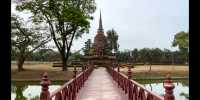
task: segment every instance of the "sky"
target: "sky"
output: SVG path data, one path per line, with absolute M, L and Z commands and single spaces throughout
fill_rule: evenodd
M 124 50 L 138 48 L 138 49 L 145 48 L 157 48 L 164 49 L 164 48 L 172 50 L 177 50 L 177 48 L 171 46 L 173 39 L 175 34 L 181 31 L 189 32 L 189 0 L 122 0 L 96 0 L 96 4 L 97 8 L 96 12 L 93 15 L 94 19 L 91 22 L 90 26 L 91 26 L 89 34 L 85 34 L 80 38 L 74 41 L 72 48 L 72 51 L 76 51 L 84 47 L 84 42 L 88 39 L 92 39 L 96 36 L 98 26 L 100 9 L 101 9 L 102 21 L 104 30 L 104 34 L 107 30 L 114 29 L 118 33 L 119 37 L 118 43 L 120 44 L 119 50 Z M 14 11 L 14 7 L 12 4 L 12 12 Z M 28 17 L 21 14 L 24 17 Z

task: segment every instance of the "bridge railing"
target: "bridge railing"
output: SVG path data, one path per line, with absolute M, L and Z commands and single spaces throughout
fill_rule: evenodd
M 165 93 L 164 96 L 161 96 L 147 89 L 142 85 L 135 81 L 131 79 L 131 69 L 129 68 L 128 72 L 128 76 L 124 75 L 125 74 L 120 73 L 120 68 L 118 67 L 117 71 L 112 67 L 107 67 L 108 72 L 110 73 L 113 78 L 118 84 L 118 86 L 122 88 L 128 96 L 129 100 L 175 100 L 174 97 L 173 93 L 174 85 L 173 85 L 169 75 L 168 75 L 166 80 L 164 82 Z
M 93 67 L 84 67 L 82 68 L 82 72 L 77 75 L 76 76 L 77 70 L 76 72 L 76 68 L 75 66 L 74 74 L 74 78 L 69 81 L 60 87 L 50 93 L 48 89 L 48 87 L 51 83 L 49 79 L 48 78 L 48 74 L 46 72 L 43 74 L 42 81 L 40 83 L 42 87 L 42 90 L 40 96 L 40 100 L 52 100 L 54 98 L 56 100 L 75 100 L 77 94 L 80 89 L 84 84 L 85 81 L 87 80 L 93 69 Z

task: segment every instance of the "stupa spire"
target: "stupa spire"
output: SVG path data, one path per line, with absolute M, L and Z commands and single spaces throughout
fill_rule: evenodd
M 101 11 L 100 9 L 100 14 L 99 25 L 98 32 L 103 32 L 103 28 L 101 15 Z

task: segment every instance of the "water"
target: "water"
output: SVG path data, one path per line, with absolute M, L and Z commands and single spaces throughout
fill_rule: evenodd
M 40 87 L 39 82 L 12 82 L 11 87 L 11 100 L 39 100 L 39 96 L 41 91 L 41 85 Z M 177 80 L 175 81 L 174 82 L 175 87 L 174 90 L 175 100 L 190 100 L 186 98 L 190 97 L 189 96 L 189 81 L 187 80 Z M 161 95 L 165 94 L 164 93 L 163 83 L 163 80 L 135 80 L 138 82 L 142 84 L 148 89 L 153 91 Z M 50 92 L 56 89 L 61 86 L 64 82 L 53 82 L 52 85 L 49 86 L 49 90 Z
M 40 87 L 39 82 L 12 82 L 11 85 L 11 100 L 39 100 L 39 98 L 41 90 L 41 85 Z M 52 85 L 49 86 L 49 90 L 50 92 L 56 89 L 61 86 L 62 83 L 63 85 L 63 82 L 53 82 Z
M 173 90 L 175 98 L 175 100 L 189 100 L 189 81 L 187 80 L 175 80 L 173 83 L 175 86 L 174 90 Z M 139 80 L 141 81 L 137 81 L 143 84 L 146 88 L 154 92 L 160 94 L 158 95 L 163 95 L 165 92 L 165 90 L 163 86 L 163 82 L 156 80 L 151 80 L 143 81 Z

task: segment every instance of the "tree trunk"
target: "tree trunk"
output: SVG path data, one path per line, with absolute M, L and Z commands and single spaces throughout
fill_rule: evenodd
M 23 66 L 25 59 L 25 58 L 21 56 L 22 57 L 18 58 L 17 67 L 18 65 L 18 71 L 23 71 L 24 70 Z
M 67 67 L 65 54 L 61 54 L 62 58 L 62 71 L 67 71 Z
M 151 70 L 151 65 L 153 64 L 150 63 L 149 73 Z
M 68 49 L 66 56 L 66 60 L 65 58 L 66 66 L 68 64 L 68 60 L 70 51 Z

